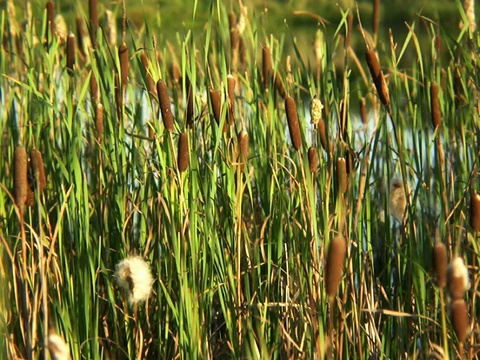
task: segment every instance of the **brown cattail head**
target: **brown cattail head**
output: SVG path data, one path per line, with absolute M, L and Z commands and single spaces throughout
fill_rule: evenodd
M 212 109 L 213 114 L 216 121 L 218 125 L 220 125 L 221 111 L 221 95 L 220 91 L 212 88 L 210 91 L 210 98 Z
M 230 125 L 233 125 L 235 120 L 235 91 L 236 81 L 233 75 L 229 74 L 227 77 L 228 99 L 228 109 L 229 109 L 228 113 L 229 121 Z
M 245 42 L 244 43 L 243 37 L 240 36 L 239 39 L 239 57 L 241 65 L 245 68 L 247 63 L 247 54 Z
M 386 106 L 390 105 L 389 92 L 385 80 L 383 73 L 382 73 L 378 59 L 374 51 L 372 50 L 367 50 L 366 55 L 367 64 L 369 68 L 372 77 L 378 93 L 378 95 L 382 103 Z
M 447 252 L 445 244 L 441 242 L 437 242 L 433 249 L 433 265 L 434 269 L 435 285 L 440 288 L 444 288 L 446 284 L 447 272 L 448 263 L 447 256 Z
M 287 118 L 288 125 L 292 143 L 296 151 L 300 150 L 302 143 L 300 127 L 299 123 L 297 110 L 295 102 L 292 97 L 287 97 L 285 101 L 285 106 Z
M 346 160 L 342 157 L 341 157 L 337 159 L 336 166 L 337 184 L 339 193 L 344 194 L 346 194 L 345 193 L 347 189 L 347 171 Z
M 128 81 L 129 61 L 129 55 L 127 45 L 123 42 L 118 49 L 118 53 L 120 64 L 121 82 L 122 90 L 122 94 L 125 95 L 124 92 L 125 92 Z
M 104 108 L 102 104 L 101 103 L 97 103 L 95 109 L 95 121 L 97 137 L 99 143 L 103 142 L 104 116 Z
M 239 132 L 237 137 L 238 141 L 238 150 L 239 157 L 238 162 L 241 163 L 241 164 L 240 168 L 243 173 L 244 165 L 248 160 L 248 148 L 249 136 L 246 130 L 244 129 Z
M 186 113 L 186 125 L 189 129 L 193 127 L 194 117 L 194 102 L 193 87 L 188 76 L 186 78 L 187 104 Z
M 67 40 L 67 44 L 66 48 L 67 52 L 67 56 L 66 67 L 69 74 L 69 75 L 73 76 L 73 72 L 75 63 L 75 35 L 71 32 L 68 36 Z
M 345 259 L 346 253 L 346 241 L 342 236 L 338 235 L 333 238 L 330 243 L 326 265 L 326 291 L 328 296 L 331 297 L 335 296 L 338 286 L 340 283 L 342 278 Z
M 172 132 L 174 131 L 174 126 L 173 115 L 171 111 L 170 99 L 168 94 L 166 82 L 160 78 L 157 82 L 157 92 L 159 99 L 160 109 L 164 125 L 167 131 Z
M 123 104 L 122 87 L 120 81 L 119 75 L 117 71 L 114 71 L 114 75 L 115 93 L 116 106 L 117 114 L 118 118 L 120 119 L 123 113 Z
M 469 322 L 468 311 L 467 305 L 464 299 L 456 299 L 451 302 L 450 306 L 450 310 L 451 322 L 454 330 L 457 336 L 459 343 L 464 343 L 468 333 Z
M 15 149 L 14 158 L 14 197 L 16 205 L 20 208 L 22 213 L 27 200 L 28 190 L 29 185 L 28 183 L 27 154 L 25 148 L 21 146 L 17 146 Z
M 469 288 L 468 270 L 464 263 L 463 259 L 457 255 L 451 262 L 447 270 L 447 274 L 448 290 L 450 295 L 452 299 L 464 299 L 465 293 Z
M 146 53 L 144 51 L 140 56 L 141 61 L 145 72 L 145 77 L 147 84 L 147 86 L 150 96 L 156 98 L 157 94 L 155 83 L 150 73 L 149 68 L 149 61 Z
M 317 153 L 316 148 L 312 146 L 308 150 L 308 154 L 309 168 L 311 173 L 313 173 L 316 171 L 317 163 Z
M 94 48 L 98 47 L 97 46 L 97 42 L 96 35 L 99 24 L 98 15 L 98 0 L 89 0 L 89 11 L 90 27 L 90 31 L 91 41 Z
M 95 77 L 94 73 L 92 72 L 90 79 L 90 91 L 91 93 L 92 101 L 94 104 L 98 103 L 99 99 L 99 93 L 98 84 Z
M 187 170 L 189 166 L 189 157 L 188 136 L 188 132 L 184 132 L 180 134 L 180 136 L 178 144 L 178 160 L 177 158 L 178 165 L 178 169 L 181 173 Z
M 274 82 L 275 88 L 282 99 L 285 99 L 287 95 L 280 75 L 278 71 L 274 73 L 272 69 L 272 73 L 271 75 L 273 79 L 274 77 Z
M 439 87 L 437 83 L 433 82 L 430 87 L 431 103 L 431 115 L 432 123 L 435 129 L 441 125 L 442 121 L 442 117 L 439 100 L 438 97 L 439 91 Z
M 480 196 L 477 192 L 473 192 L 471 195 L 470 202 L 470 216 L 469 220 L 472 231 L 476 232 L 480 232 Z
M 265 45 L 262 50 L 262 54 L 263 74 L 263 82 L 265 90 L 268 90 L 269 80 L 270 71 L 271 67 L 271 62 L 270 49 L 268 45 Z
M 366 103 L 366 99 L 365 98 L 361 98 L 360 101 L 360 113 L 362 122 L 365 126 L 368 122 L 367 113 Z
M 39 192 L 43 192 L 46 187 L 46 178 L 44 168 L 43 158 L 41 153 L 38 149 L 33 149 L 30 153 L 30 165 L 33 176 L 34 174 L 36 188 Z
M 47 42 L 50 42 L 53 37 L 55 33 L 55 7 L 54 2 L 50 0 L 51 1 L 48 1 L 46 5 L 47 19 L 47 23 L 46 34 L 45 38 Z M 49 37 L 49 33 L 50 31 L 50 35 Z

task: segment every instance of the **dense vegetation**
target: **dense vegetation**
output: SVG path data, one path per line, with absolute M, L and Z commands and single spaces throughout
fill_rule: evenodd
M 328 11 L 336 14 L 326 22 L 307 1 L 308 12 L 293 15 L 315 20 L 315 26 L 298 37 L 290 20 L 272 27 L 267 6 L 247 8 L 240 2 L 192 1 L 174 38 L 166 36 L 159 27 L 166 19 L 153 8 L 146 21 L 129 21 L 129 7 L 91 0 L 76 18 L 54 16 L 62 12 L 52 1 L 22 7 L 8 0 L 0 16 L 0 88 L 2 149 L 0 167 L 0 357 L 12 359 L 115 359 L 224 358 L 339 359 L 476 358 L 480 339 L 477 302 L 480 225 L 479 166 L 480 144 L 479 49 L 480 39 L 472 21 L 472 14 L 457 1 L 448 20 L 418 15 L 401 30 L 381 33 L 377 21 L 386 22 L 388 11 L 376 12 L 361 1 L 358 8 L 347 1 Z M 295 10 L 292 2 L 286 2 L 285 11 Z

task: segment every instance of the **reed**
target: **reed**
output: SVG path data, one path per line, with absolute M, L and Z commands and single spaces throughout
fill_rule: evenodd
M 288 125 L 289 130 L 292 143 L 295 150 L 298 151 L 301 149 L 302 143 L 301 133 L 300 128 L 297 110 L 296 104 L 293 98 L 287 97 L 285 100 L 285 107 Z
M 157 92 L 159 99 L 159 105 L 161 114 L 165 128 L 169 132 L 174 132 L 174 124 L 173 115 L 171 111 L 170 99 L 168 94 L 167 85 L 165 81 L 160 78 L 157 82 Z
M 179 172 L 184 172 L 188 169 L 189 165 L 189 155 L 188 136 L 188 132 L 184 132 L 180 134 L 180 135 L 178 143 L 178 158 L 177 163 Z

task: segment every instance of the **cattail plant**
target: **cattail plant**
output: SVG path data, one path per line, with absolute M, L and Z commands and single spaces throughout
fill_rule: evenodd
M 316 125 L 322 120 L 322 111 L 324 106 L 323 105 L 321 101 L 315 96 L 311 99 L 310 106 L 311 124 Z
M 230 47 L 232 63 L 232 68 L 235 69 L 237 68 L 238 57 L 239 47 L 239 39 L 240 35 L 237 28 L 237 23 L 236 14 L 232 12 L 230 12 L 228 18 L 229 22 L 230 34 Z
M 48 45 L 51 41 L 55 33 L 55 6 L 53 1 L 49 0 L 46 5 L 47 23 L 45 38 L 45 41 Z
M 464 0 L 463 3 L 466 18 L 468 21 L 468 26 L 469 30 L 471 33 L 475 32 L 476 28 L 475 7 L 475 0 Z M 464 25 L 465 24 L 461 23 L 460 25 L 461 29 Z
M 194 117 L 194 102 L 193 87 L 190 80 L 188 76 L 186 78 L 187 104 L 186 113 L 186 125 L 189 129 L 193 127 Z
M 114 70 L 114 79 L 115 93 L 115 97 L 116 109 L 118 118 L 122 118 L 121 117 L 123 113 L 123 98 L 125 98 L 121 95 L 123 94 L 122 90 L 122 86 L 120 82 L 120 78 L 118 72 Z
M 52 328 L 49 330 L 48 341 L 48 349 L 50 353 L 50 357 L 54 360 L 70 360 L 70 350 L 68 345 L 62 337 Z
M 447 266 L 448 268 L 447 250 L 445 244 L 439 241 L 437 241 L 433 249 L 433 263 L 434 277 L 435 285 L 440 288 L 444 288 L 447 282 Z
M 471 195 L 470 202 L 470 213 L 469 222 L 473 232 L 480 232 L 480 196 L 477 192 L 473 192 Z
M 99 93 L 98 84 L 95 77 L 94 73 L 92 71 L 90 79 L 90 90 L 92 101 L 95 104 L 97 104 L 99 100 Z
M 331 298 L 335 296 L 337 290 L 342 278 L 347 246 L 345 239 L 341 236 L 337 234 L 330 242 L 327 259 L 326 266 L 326 273 L 325 278 L 327 295 Z
M 245 165 L 248 159 L 248 147 L 249 137 L 248 132 L 244 129 L 243 129 L 238 133 L 237 137 L 238 145 L 238 154 L 239 156 L 238 161 L 241 165 L 240 164 L 240 169 L 243 173 L 244 166 Z
M 233 75 L 229 74 L 227 77 L 228 100 L 228 113 L 229 121 L 230 125 L 233 125 L 235 121 L 235 116 L 234 118 L 235 110 L 235 91 L 236 81 Z
M 274 80 L 274 85 L 277 92 L 280 96 L 282 99 L 286 99 L 287 94 L 285 89 L 280 75 L 278 71 L 275 72 L 274 73 L 272 69 L 271 74 L 271 75 Z
M 375 39 L 378 35 L 378 33 L 380 21 L 380 0 L 373 0 L 373 9 L 372 26 L 373 32 Z
M 100 144 L 103 140 L 104 119 L 104 108 L 102 104 L 103 103 L 97 103 L 95 107 L 95 123 L 97 138 L 97 139 Z
M 70 33 L 67 38 L 67 43 L 66 47 L 67 55 L 66 65 L 67 71 L 71 77 L 72 75 L 73 77 L 73 73 L 75 62 L 75 35 L 72 33 Z
M 265 45 L 262 49 L 262 62 L 263 66 L 262 71 L 263 79 L 263 83 L 265 91 L 268 91 L 269 82 L 269 78 L 271 67 L 271 62 L 270 49 L 268 45 Z
M 468 309 L 467 304 L 464 299 L 454 299 L 450 304 L 450 315 L 452 326 L 454 330 L 460 344 L 460 348 L 462 348 L 468 333 L 469 322 Z
M 320 141 L 322 146 L 325 151 L 329 152 L 332 150 L 327 148 L 327 140 L 325 124 L 323 120 L 321 119 L 320 119 L 317 125 L 318 130 L 320 137 Z
M 39 192 L 43 192 L 45 190 L 47 183 L 45 174 L 43 158 L 41 153 L 38 149 L 33 149 L 30 153 L 30 163 L 31 171 L 34 176 L 35 182 L 35 187 Z
M 439 87 L 437 83 L 433 82 L 430 87 L 431 103 L 431 115 L 432 123 L 435 129 L 441 125 L 442 121 L 442 117 L 439 100 L 438 97 L 439 91 Z
M 146 53 L 144 51 L 140 56 L 141 61 L 145 72 L 145 76 L 147 84 L 147 88 L 149 92 L 150 96 L 155 97 L 157 96 L 157 93 L 155 83 L 150 73 L 149 68 L 149 61 Z
M 453 300 L 458 299 L 463 299 L 467 290 L 469 289 L 469 285 L 468 270 L 464 263 L 463 259 L 457 255 L 451 262 L 447 270 L 447 277 L 448 289 L 450 296 Z
M 382 73 L 378 59 L 374 51 L 372 50 L 367 50 L 366 55 L 367 64 L 369 68 L 372 77 L 378 93 L 378 95 L 381 101 L 385 106 L 389 106 L 390 103 L 388 87 L 387 87 L 383 73 Z
M 297 110 L 295 102 L 292 97 L 287 97 L 285 101 L 285 106 L 287 118 L 288 125 L 292 143 L 296 151 L 300 150 L 302 143 L 300 127 L 299 123 Z
M 171 111 L 170 99 L 168 94 L 166 82 L 160 78 L 157 82 L 157 92 L 159 99 L 160 109 L 164 125 L 167 131 L 172 132 L 174 131 L 174 126 L 173 115 Z
M 406 207 L 406 203 L 405 190 L 403 181 L 399 178 L 394 178 L 391 182 L 390 186 L 389 197 L 389 207 L 390 213 L 398 222 L 402 223 L 404 216 Z
M 189 157 L 188 136 L 188 132 L 184 132 L 179 135 L 181 136 L 180 137 L 178 143 L 178 156 L 177 161 L 178 169 L 181 173 L 187 170 L 189 166 Z
M 337 186 L 339 193 L 344 194 L 346 193 L 348 181 L 347 176 L 347 168 L 345 159 L 343 157 L 339 157 L 341 158 L 338 158 L 336 164 Z
M 84 26 L 84 21 L 81 17 L 77 17 L 76 20 L 76 25 L 77 41 L 79 50 L 82 57 L 85 58 L 87 54 L 88 50 L 87 39 L 88 39 L 88 35 L 86 35 L 85 24 Z
M 118 285 L 127 292 L 129 303 L 133 305 L 147 300 L 151 293 L 154 280 L 151 271 L 149 264 L 140 256 L 130 256 L 119 262 L 116 267 L 115 275 Z
M 98 11 L 98 0 L 89 0 L 89 10 L 90 30 L 90 34 L 92 46 L 95 48 L 97 47 L 97 40 L 96 36 L 97 30 L 99 26 Z
M 210 88 L 210 98 L 212 109 L 213 114 L 216 121 L 218 125 L 220 125 L 221 111 L 221 95 L 220 91 L 212 88 L 211 90 Z
M 28 170 L 27 166 L 28 162 L 26 150 L 23 146 L 18 146 L 15 148 L 14 159 L 14 196 L 15 202 L 22 212 L 25 206 L 27 200 L 28 190 L 29 185 L 28 182 Z
M 317 155 L 316 148 L 312 146 L 308 150 L 308 155 L 309 169 L 311 173 L 314 173 L 316 171 L 317 163 Z
M 122 96 L 125 96 L 125 93 L 128 81 L 129 61 L 129 54 L 127 45 L 123 42 L 118 49 L 118 53 L 120 64 L 120 70 L 121 78 L 120 76 L 122 92 Z

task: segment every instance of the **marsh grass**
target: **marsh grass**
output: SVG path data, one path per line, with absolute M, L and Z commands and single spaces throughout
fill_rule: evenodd
M 12 15 L 12 1 L 0 17 L 0 68 L 2 155 L 0 166 L 0 293 L 0 358 L 46 359 L 49 335 L 57 335 L 68 345 L 72 359 L 155 358 L 260 358 L 305 359 L 424 358 L 443 351 L 443 358 L 476 358 L 479 335 L 477 194 L 479 190 L 478 35 L 467 28 L 445 28 L 423 16 L 408 24 L 407 35 L 382 37 L 376 24 L 372 37 L 364 20 L 361 35 L 367 45 L 357 52 L 348 40 L 366 14 L 351 8 L 341 8 L 339 23 L 326 23 L 313 30 L 311 54 L 304 53 L 289 23 L 274 33 L 267 32 L 268 15 L 258 17 L 244 6 L 227 8 L 221 1 L 210 1 L 205 31 L 179 33 L 174 44 L 148 25 L 132 27 L 123 7 L 90 0 L 88 14 L 77 21 L 75 58 L 71 52 L 72 37 L 66 42 L 55 35 L 47 10 L 24 21 Z M 153 292 L 145 302 L 132 304 L 114 280 L 115 267 L 122 259 L 139 256 L 152 267 Z M 444 288 L 444 263 L 460 255 L 470 276 L 471 286 L 452 302 Z M 113 46 L 99 22 L 111 5 L 114 14 L 122 14 L 122 40 Z M 33 170 L 35 205 L 26 207 L 29 161 Z M 390 216 L 392 191 L 404 200 L 401 216 Z M 309 102 L 320 98 L 324 110 L 310 120 Z M 43 157 L 44 181 L 36 164 L 37 150 Z M 418 36 L 425 31 L 430 47 L 421 47 Z M 462 5 L 457 1 L 458 18 L 466 21 Z M 394 188 L 389 185 L 394 177 L 404 185 Z M 192 25 L 199 3 L 193 2 Z

